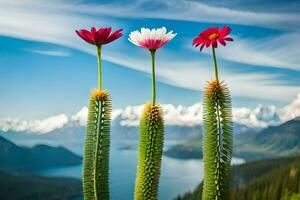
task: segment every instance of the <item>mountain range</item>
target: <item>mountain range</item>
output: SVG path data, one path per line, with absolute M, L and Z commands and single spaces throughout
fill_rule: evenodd
M 274 157 L 279 157 L 295 155 L 300 155 L 300 116 L 294 119 L 277 126 L 271 126 L 260 131 L 256 132 L 245 132 L 234 136 L 234 145 L 233 156 L 242 158 L 246 160 L 254 160 L 267 158 Z M 190 139 L 182 144 L 178 144 L 173 146 L 166 151 L 165 150 L 165 155 L 171 157 L 185 159 L 202 158 L 202 135 Z
M 245 107 L 233 107 L 233 121 L 237 124 L 252 128 L 265 128 L 271 125 L 277 125 L 292 119 L 300 115 L 300 92 L 295 99 L 289 104 L 281 108 L 277 108 L 272 105 L 258 105 L 253 109 Z M 70 117 L 65 114 L 60 114 L 40 120 L 23 120 L 8 117 L 0 119 L 0 130 L 4 132 L 10 131 L 19 132 L 26 132 L 42 134 L 48 133 L 74 123 L 81 126 L 85 126 L 87 117 L 88 110 L 85 106 L 77 112 L 77 113 Z M 176 126 L 193 127 L 202 124 L 202 105 L 200 102 L 190 106 L 177 105 L 179 106 L 168 104 L 162 105 L 164 114 L 164 118 L 166 126 Z M 119 124 L 120 126 L 127 127 L 138 126 L 141 113 L 142 113 L 143 105 L 136 106 L 128 106 L 123 109 L 114 109 L 112 113 L 112 118 L 113 124 Z
M 0 170 L 10 171 L 15 173 L 18 172 L 33 172 L 37 170 L 54 167 L 68 166 L 73 165 L 77 165 L 81 163 L 81 157 L 77 155 L 62 147 L 53 147 L 46 145 L 42 144 L 31 147 L 24 147 L 18 146 L 10 141 L 0 136 Z
M 84 139 L 84 134 L 87 114 L 88 110 L 84 107 L 74 115 L 70 117 L 64 114 L 53 116 L 43 120 L 25 121 L 9 118 L 0 119 L 0 135 L 14 142 L 19 145 L 33 146 L 40 143 L 55 146 L 63 146 L 78 154 L 82 154 L 82 147 Z M 287 105 L 282 108 L 277 108 L 274 106 L 268 106 L 258 105 L 255 109 L 245 108 L 233 108 L 234 135 L 242 135 L 246 133 L 257 133 L 270 126 L 277 126 L 300 115 L 300 93 L 297 98 Z M 181 143 L 192 138 L 199 137 L 202 135 L 202 107 L 201 103 L 197 103 L 191 106 L 186 106 L 162 105 L 164 113 L 165 125 L 165 140 L 175 140 Z M 129 106 L 123 109 L 115 109 L 112 113 L 112 127 L 111 136 L 113 142 L 122 142 L 137 143 L 138 139 L 138 128 L 139 120 L 143 107 L 142 105 L 139 106 Z
M 300 116 L 294 119 L 286 122 L 278 126 L 271 126 L 253 134 L 237 135 L 235 141 L 235 147 L 234 151 L 236 156 L 242 156 L 248 159 L 256 158 L 262 158 L 283 156 L 300 155 Z
M 18 132 L 14 131 L 0 132 L 0 136 L 2 136 L 14 142 L 19 145 L 30 146 L 34 146 L 40 144 L 46 144 L 52 146 L 62 146 L 80 155 L 82 154 L 82 150 L 83 144 L 84 139 L 85 127 L 78 124 L 74 122 L 70 122 L 61 128 L 56 129 L 48 133 L 43 134 L 39 134 L 28 132 Z M 122 146 L 132 145 L 136 145 L 138 142 L 138 126 L 124 126 L 119 123 L 118 119 L 115 119 L 112 124 L 111 133 L 112 143 L 121 143 Z M 165 128 L 165 141 L 171 141 L 180 142 L 202 135 L 202 125 L 189 126 L 167 125 Z M 238 124 L 234 124 L 236 134 L 245 132 L 249 130 L 256 131 L 260 129 L 251 128 Z

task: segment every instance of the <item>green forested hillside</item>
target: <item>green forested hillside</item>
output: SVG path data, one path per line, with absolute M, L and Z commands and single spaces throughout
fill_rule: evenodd
M 81 181 L 77 179 L 67 178 L 45 177 L 34 175 L 13 175 L 9 173 L 0 171 L 0 199 L 3 200 L 68 200 L 82 195 L 82 190 Z
M 234 136 L 234 147 L 233 156 L 237 157 L 242 158 L 248 161 L 268 158 L 281 156 L 285 156 L 300 155 L 300 118 L 296 118 L 281 125 L 269 127 L 259 132 L 251 133 L 245 133 Z M 170 157 L 186 159 L 195 158 L 202 158 L 202 137 L 200 136 L 191 139 L 186 142 L 182 144 L 176 145 L 167 150 L 164 154 Z
M 70 178 L 48 177 L 44 177 L 28 173 L 36 170 L 51 167 L 80 164 L 82 158 L 62 147 L 52 147 L 45 145 L 38 145 L 32 148 L 20 147 L 0 136 L 0 200 L 67 200 L 81 196 L 82 191 L 81 180 Z
M 300 190 L 300 157 L 291 157 L 289 158 L 281 158 L 268 160 L 256 161 L 243 164 L 244 165 L 234 166 L 232 169 L 232 200 L 288 200 L 293 198 L 296 199 L 298 198 Z M 202 190 L 202 184 L 200 184 L 195 190 L 177 198 L 177 200 L 201 200 Z
M 62 147 L 52 147 L 45 145 L 38 145 L 31 148 L 18 146 L 6 139 L 0 136 L 0 169 L 2 170 L 14 172 L 20 172 L 33 171 L 46 168 L 53 167 L 61 166 L 76 165 L 81 163 L 81 157 L 77 155 Z
M 265 129 L 257 133 L 245 135 L 241 134 L 236 137 L 235 156 L 240 157 L 244 157 L 249 160 L 250 159 L 264 158 L 278 156 L 283 156 L 300 155 L 300 118 L 296 118 L 281 125 L 277 126 L 272 126 Z
M 202 153 L 203 155 L 202 148 L 202 136 L 200 136 L 192 138 L 186 142 L 182 144 L 178 144 L 171 147 L 171 148 L 164 152 L 164 155 L 175 158 L 184 159 L 202 158 Z

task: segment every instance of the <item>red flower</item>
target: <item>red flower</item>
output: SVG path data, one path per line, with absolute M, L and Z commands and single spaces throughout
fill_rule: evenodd
M 225 47 L 226 43 L 225 41 L 232 41 L 234 40 L 230 37 L 228 37 L 228 35 L 231 31 L 231 28 L 226 26 L 220 29 L 217 27 L 208 28 L 199 34 L 198 37 L 193 40 L 193 44 L 196 48 L 197 47 L 200 45 L 201 45 L 200 50 L 201 52 L 205 45 L 207 48 L 211 46 L 212 44 L 213 48 L 217 48 L 218 44 L 218 42 Z
M 123 29 L 120 29 L 114 32 L 111 32 L 111 27 L 103 28 L 99 28 L 97 31 L 96 28 L 93 27 L 92 26 L 91 31 L 89 31 L 85 29 L 80 30 L 76 30 L 77 35 L 84 40 L 89 43 L 94 45 L 99 46 L 110 43 L 111 42 L 121 37 Z

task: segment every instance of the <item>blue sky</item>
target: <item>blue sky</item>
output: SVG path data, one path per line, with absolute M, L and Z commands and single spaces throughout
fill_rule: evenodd
M 226 47 L 217 48 L 217 55 L 221 78 L 227 82 L 232 94 L 234 106 L 253 107 L 260 103 L 281 106 L 290 102 L 300 91 L 300 1 L 266 1 L 262 4 L 255 0 L 247 1 L 197 1 L 162 0 L 148 1 L 144 0 L 126 1 L 86 1 L 54 0 L 46 4 L 41 0 L 22 1 L 18 0 L 0 2 L 0 107 L 0 117 L 15 117 L 23 119 L 37 119 L 60 113 L 71 115 L 87 104 L 90 91 L 97 85 L 97 60 L 95 56 L 95 47 L 88 44 L 77 37 L 74 31 L 81 28 L 111 26 L 115 29 L 124 28 L 124 36 L 103 48 L 104 87 L 111 93 L 114 108 L 122 108 L 128 105 L 138 105 L 150 100 L 151 92 L 150 65 L 150 57 L 148 52 L 131 44 L 127 39 L 130 32 L 143 27 L 156 28 L 164 26 L 169 30 L 174 30 L 178 35 L 157 53 L 158 102 L 165 103 L 190 105 L 202 100 L 202 91 L 206 82 L 213 77 L 212 58 L 209 50 L 199 51 L 191 46 L 192 40 L 206 27 L 229 25 L 232 29 L 232 36 L 235 40 Z

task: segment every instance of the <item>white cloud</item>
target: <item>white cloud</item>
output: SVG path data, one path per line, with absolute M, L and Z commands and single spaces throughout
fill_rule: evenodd
M 167 125 L 187 126 L 192 127 L 198 125 L 202 122 L 202 113 L 203 109 L 201 103 L 197 103 L 195 104 L 187 107 L 180 105 L 176 107 L 174 105 L 168 104 L 163 106 L 164 116 L 164 121 L 165 119 Z
M 277 125 L 285 122 L 300 116 L 300 92 L 295 100 L 283 108 L 277 108 L 274 106 L 258 105 L 256 108 L 252 109 L 244 107 L 237 108 L 233 108 L 233 121 L 239 124 L 256 128 L 264 128 L 271 125 Z M 74 122 L 81 126 L 85 126 L 87 121 L 88 107 L 84 107 L 72 116 L 70 118 L 63 114 L 58 115 L 41 120 L 28 121 L 24 121 L 17 119 L 8 118 L 0 119 L 0 130 L 5 132 L 10 131 L 22 132 L 47 133 L 57 129 L 61 128 L 69 122 Z M 162 105 L 164 114 L 165 125 L 170 126 L 174 125 L 179 126 L 186 126 L 191 127 L 202 124 L 202 114 L 203 110 L 201 102 L 190 106 L 181 106 L 183 105 L 175 106 L 170 104 Z M 126 108 L 113 110 L 112 115 L 112 119 L 113 123 L 117 123 L 122 126 L 138 126 L 140 117 L 143 109 L 143 105 L 139 105 L 137 106 L 127 106 Z
M 88 113 L 88 109 L 87 107 L 83 107 L 83 108 L 76 113 L 76 114 L 71 117 L 72 120 L 78 122 L 79 124 L 83 126 L 84 125 L 86 125 L 87 121 Z
M 272 105 L 259 105 L 253 109 L 248 108 L 244 107 L 237 108 L 233 108 L 232 116 L 233 122 L 250 127 L 257 128 L 265 128 L 271 125 L 278 125 L 285 122 L 300 116 L 300 94 L 298 94 L 297 98 L 290 104 L 282 108 L 277 108 Z M 169 104 L 163 105 L 164 119 L 166 125 L 186 126 L 191 127 L 202 124 L 202 116 L 203 108 L 201 103 L 197 103 L 191 106 L 181 106 L 183 105 L 176 106 Z M 125 126 L 138 126 L 141 113 L 142 113 L 143 105 L 137 106 L 128 106 L 120 113 L 118 109 L 118 117 L 115 117 L 115 119 L 119 120 L 120 125 Z
M 81 126 L 85 126 L 87 122 L 88 114 L 88 109 L 86 106 L 84 107 L 78 111 L 75 115 L 71 116 L 71 120 L 76 122 L 80 124 Z M 112 122 L 118 115 L 119 117 L 119 115 L 124 113 L 122 109 L 114 109 L 112 113 L 111 118 Z
M 39 120 L 28 121 L 24 121 L 17 119 L 8 118 L 0 119 L 0 130 L 4 131 L 4 132 L 8 131 L 25 132 L 29 132 L 38 133 L 42 134 L 50 132 L 56 129 L 62 128 L 63 126 L 69 122 L 68 116 L 64 114 L 60 114 L 60 115 L 53 116 L 45 119 Z
M 202 122 L 202 107 L 201 103 L 197 103 L 189 107 L 181 106 L 182 105 L 176 106 L 169 104 L 163 105 L 164 118 L 166 126 L 167 125 L 190 126 L 195 126 Z M 138 126 L 141 114 L 144 106 L 142 104 L 137 106 L 127 106 L 126 108 L 113 110 L 112 115 L 112 121 L 116 121 L 122 126 Z M 80 111 L 70 118 L 73 120 L 80 122 L 81 125 L 86 125 L 87 117 L 88 113 L 87 107 L 83 107 Z
M 276 108 L 273 106 L 266 106 L 258 105 L 255 109 L 243 108 L 233 108 L 233 121 L 242 125 L 248 126 L 249 127 L 262 128 L 266 127 L 270 125 L 278 124 L 280 121 L 277 112 Z M 202 117 L 203 108 L 201 103 L 197 103 L 191 106 L 181 106 L 183 105 L 175 106 L 170 104 L 162 105 L 163 107 L 165 126 L 178 126 L 193 127 L 197 125 L 201 125 L 203 121 Z M 121 126 L 139 126 L 139 121 L 143 106 L 139 105 L 140 106 L 129 106 L 124 109 L 119 115 L 116 119 L 118 119 Z
M 64 50 L 57 49 L 59 50 L 47 50 L 31 49 L 23 49 L 26 51 L 42 55 L 50 56 L 61 57 L 66 57 L 71 55 L 72 54 L 68 51 Z
M 137 106 L 127 106 L 123 111 L 118 113 L 120 113 L 119 115 L 115 115 L 115 119 L 118 119 L 119 116 L 120 124 L 120 125 L 125 126 L 138 126 L 139 122 L 139 119 L 143 109 L 143 105 L 139 105 Z
M 31 124 L 29 121 L 29 130 L 33 131 L 31 132 L 45 133 L 49 132 L 53 130 L 61 128 L 69 121 L 68 117 L 64 114 L 60 114 L 60 115 L 55 116 L 47 118 L 47 119 L 35 121 Z
M 292 101 L 292 103 L 286 106 L 282 109 L 281 109 L 279 113 L 280 113 L 281 119 L 283 121 L 287 121 L 296 117 L 300 116 L 300 92 L 297 96 L 297 98 Z
M 264 128 L 270 125 L 276 125 L 280 123 L 281 122 L 278 114 L 278 110 L 273 106 L 268 106 L 258 105 L 255 109 L 251 109 L 243 107 L 244 108 L 234 108 L 233 111 L 233 121 L 247 126 L 249 127 L 253 127 Z

